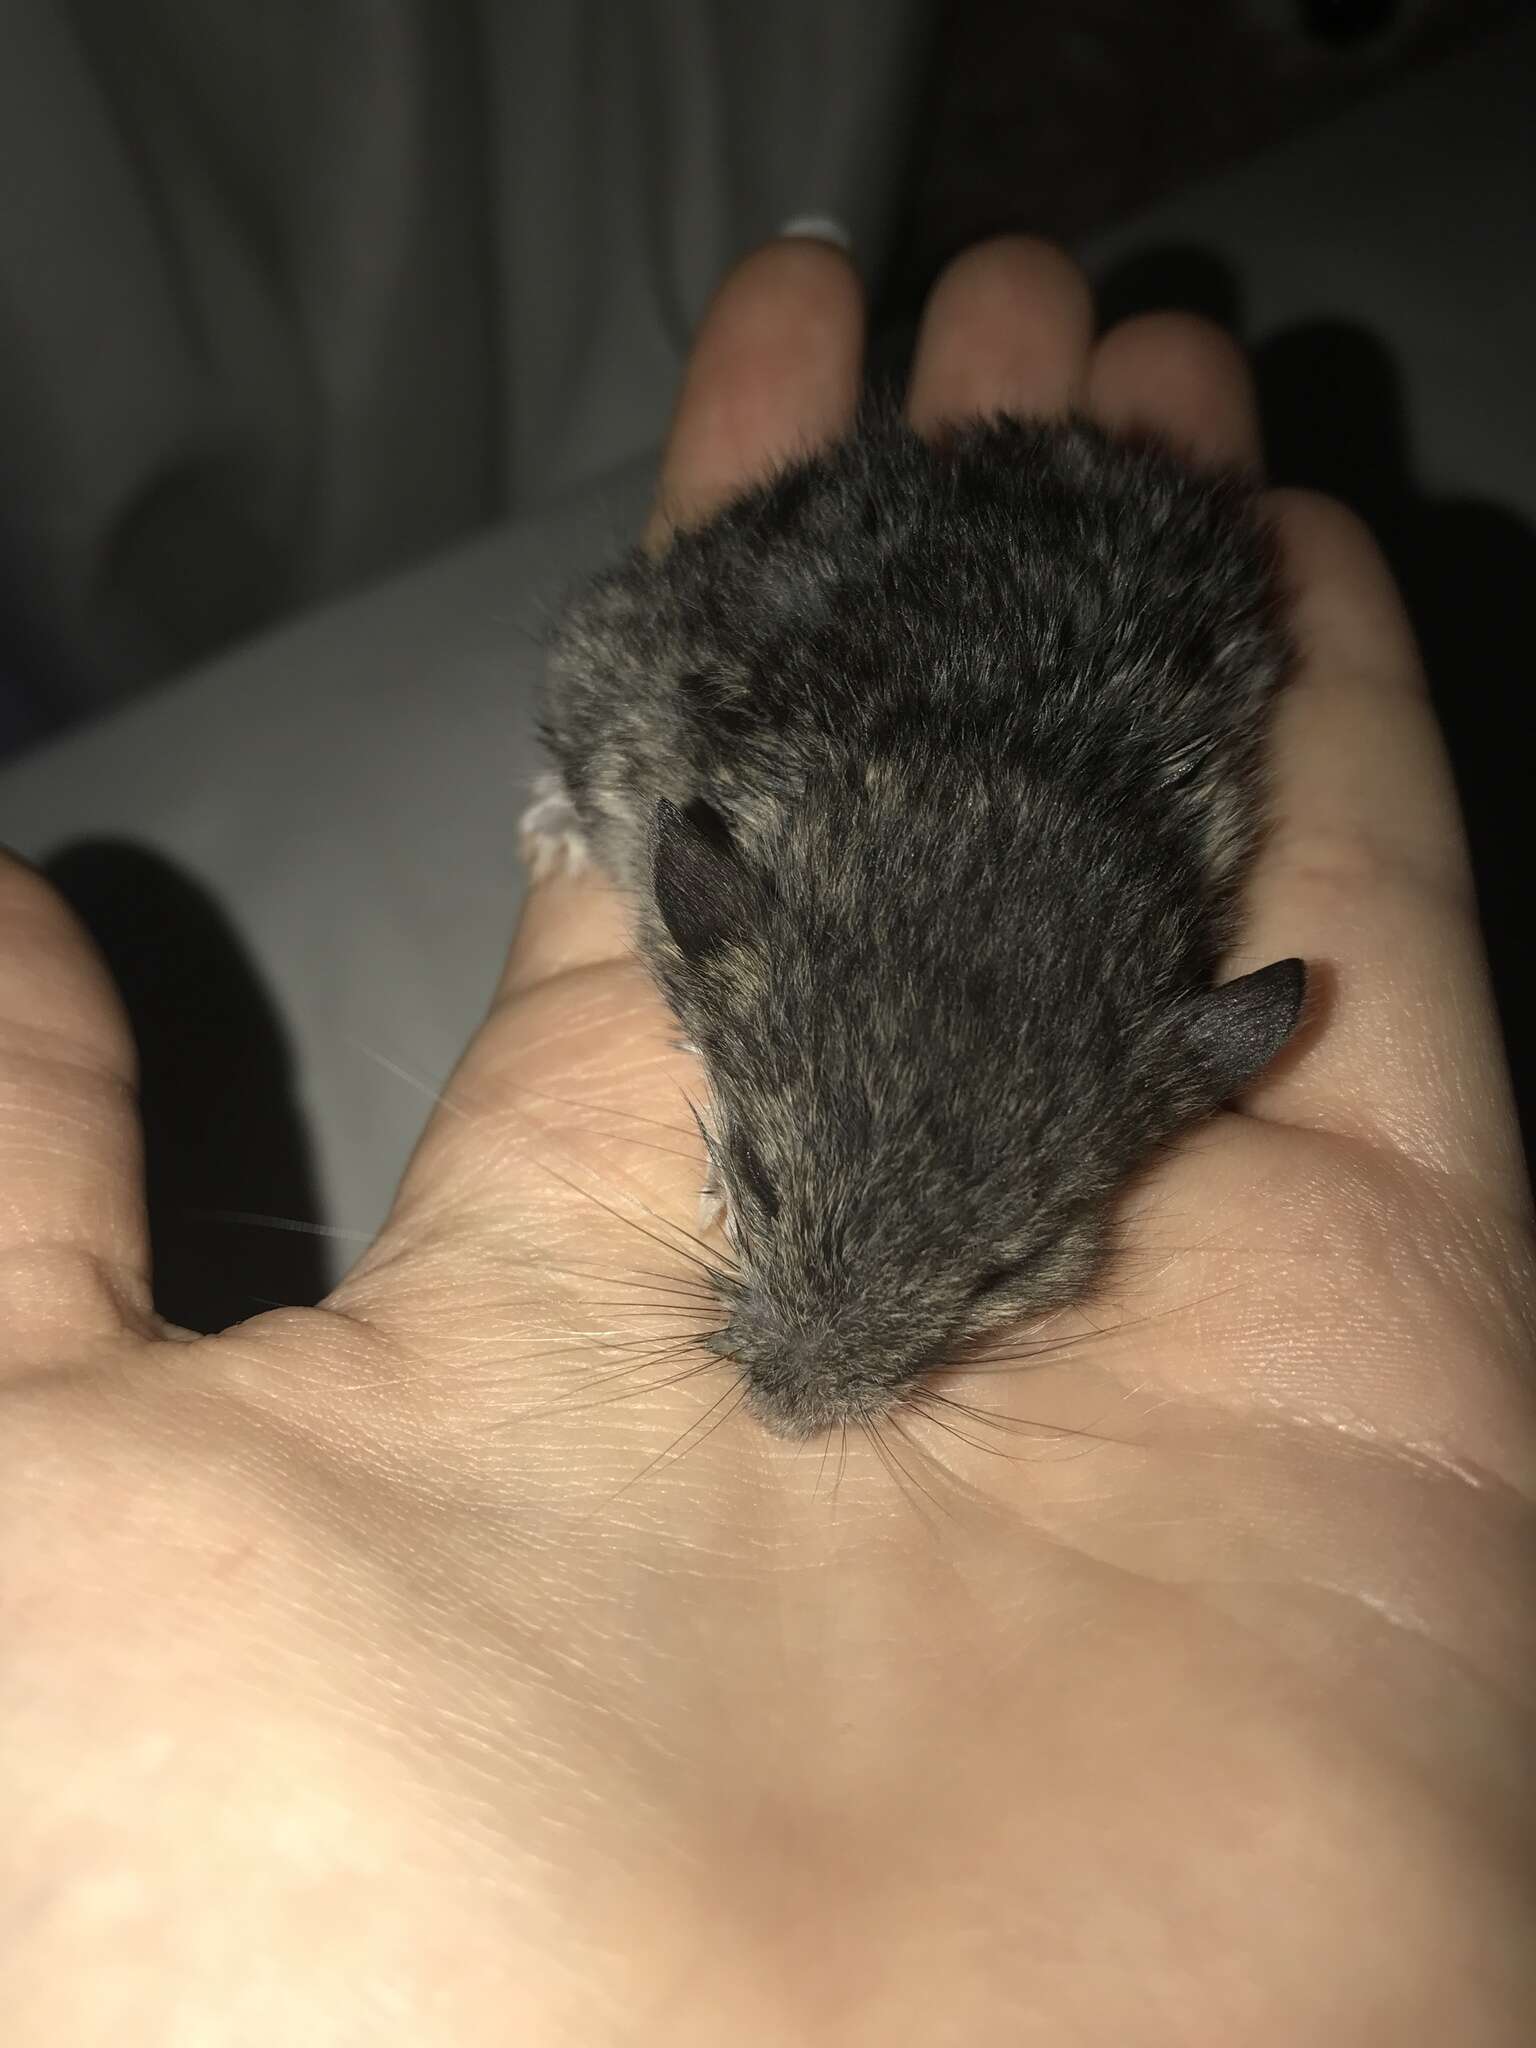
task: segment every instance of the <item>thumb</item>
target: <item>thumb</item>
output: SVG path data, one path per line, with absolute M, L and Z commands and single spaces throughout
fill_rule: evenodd
M 75 918 L 44 880 L 15 857 L 0 853 L 0 1376 L 78 1359 L 81 1344 L 153 1327 L 133 1045 L 123 1010 L 104 966 Z

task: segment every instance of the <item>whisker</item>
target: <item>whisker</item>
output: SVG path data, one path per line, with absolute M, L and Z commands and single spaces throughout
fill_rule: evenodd
M 998 1444 L 989 1444 L 932 1411 L 919 1395 L 908 1396 L 911 1404 L 930 1424 L 956 1440 L 984 1453 L 1013 1462 L 1020 1462 L 1022 1456 Z
M 658 1143 L 652 1140 L 628 1135 L 622 1135 L 619 1142 L 652 1150 L 665 1155 L 693 1163 L 699 1163 L 697 1153 Z M 611 1136 L 618 1134 L 605 1134 Z
M 653 1366 L 664 1365 L 690 1354 L 710 1360 L 720 1357 L 692 1336 L 671 1338 L 636 1351 L 619 1365 L 605 1366 L 605 1370 L 587 1378 L 586 1385 L 598 1384 L 641 1372 Z
M 712 1287 L 684 1272 L 662 1275 L 637 1267 L 631 1275 L 549 1264 L 541 1260 L 530 1259 L 523 1262 L 539 1272 L 641 1289 L 654 1294 L 672 1294 L 690 1301 L 719 1305 L 719 1298 Z
M 984 1354 L 985 1363 L 965 1363 L 964 1354 L 958 1354 L 953 1363 L 945 1363 L 934 1370 L 934 1377 L 983 1376 L 990 1371 L 1002 1366 L 1012 1370 L 1058 1356 L 1092 1340 L 1080 1334 L 1060 1339 L 1040 1340 L 1028 1343 L 1017 1351 L 1000 1353 L 989 1350 Z
M 615 1352 L 641 1352 L 671 1343 L 701 1344 L 711 1332 L 707 1327 L 689 1326 L 675 1322 L 666 1326 L 653 1326 L 632 1330 L 619 1329 L 609 1334 L 581 1332 L 575 1334 L 600 1336 L 606 1349 Z
M 584 1103 L 516 1083 L 504 1083 L 515 1093 L 568 1108 L 621 1117 L 628 1121 L 648 1124 L 685 1138 L 694 1135 L 686 1128 L 608 1104 Z M 431 1101 L 467 1121 L 473 1120 L 470 1113 L 428 1082 L 374 1047 L 354 1037 L 349 1042 L 396 1077 L 423 1094 Z M 652 1148 L 690 1161 L 698 1156 L 693 1152 L 654 1144 Z M 632 1137 L 628 1142 L 642 1144 L 644 1140 Z
M 625 1356 L 626 1362 L 622 1370 L 631 1370 L 651 1358 L 664 1355 L 683 1346 L 699 1346 L 695 1335 L 680 1332 L 651 1333 L 635 1338 L 619 1338 L 602 1331 L 574 1331 L 570 1334 L 578 1340 L 600 1348 L 605 1352 Z
M 824 1477 L 832 1443 L 832 1432 L 830 1428 L 826 1431 L 822 1456 L 818 1467 L 816 1480 L 812 1490 L 812 1500 L 819 1497 L 821 1485 Z
M 594 1345 L 608 1352 L 633 1354 L 630 1363 L 645 1362 L 637 1354 L 662 1352 L 670 1345 L 698 1342 L 693 1333 L 678 1333 L 666 1339 L 651 1331 L 629 1338 L 578 1329 L 565 1332 L 558 1341 L 532 1351 L 515 1352 L 497 1358 L 494 1369 L 509 1381 L 528 1367 L 552 1358 L 587 1356 Z M 424 1384 L 484 1379 L 490 1367 L 477 1368 L 459 1364 L 440 1373 L 424 1374 L 414 1371 L 369 1385 Z
M 726 1361 L 712 1358 L 683 1369 L 667 1377 L 589 1401 L 563 1403 L 559 1408 L 540 1411 L 542 1415 L 561 1414 L 579 1414 L 633 1400 L 650 1393 L 667 1390 L 704 1375 L 724 1365 Z
M 914 1390 L 909 1399 L 926 1403 L 937 1403 L 978 1423 L 1005 1431 L 1049 1437 L 1085 1438 L 1096 1442 L 1113 1443 L 1119 1440 L 1082 1426 L 1046 1423 L 1026 1418 L 1012 1417 L 962 1401 L 931 1388 Z
M 749 1396 L 750 1389 L 744 1374 L 738 1374 L 735 1384 L 739 1391 L 737 1400 L 705 1430 L 703 1436 L 697 1439 L 688 1448 L 690 1452 L 698 1450 L 700 1444 L 709 1438 L 745 1404 Z
M 921 1513 L 904 1482 L 905 1475 L 897 1470 L 893 1455 L 867 1416 L 859 1416 L 859 1425 L 872 1450 L 908 1507 L 921 1518 Z
M 839 1454 L 831 1494 L 831 1509 L 835 1518 L 840 1499 L 840 1493 L 848 1457 L 848 1427 L 846 1418 L 841 1418 L 838 1423 L 839 1439 Z
M 1239 1293 L 1240 1284 L 1234 1285 L 1101 1328 L 1094 1326 L 1090 1335 L 1079 1334 L 1055 1340 L 1042 1340 L 1011 1354 L 988 1354 L 988 1363 L 946 1365 L 942 1371 L 982 1376 L 1000 1367 L 1014 1369 L 1036 1362 L 1039 1358 L 1084 1345 L 1096 1348 L 1106 1345 L 1123 1335 L 1143 1331 L 1176 1316 L 1193 1312 Z
M 675 1231 L 690 1243 L 695 1245 L 708 1257 L 713 1256 L 713 1249 L 701 1236 L 655 1211 L 638 1195 L 631 1196 L 645 1212 L 652 1216 L 654 1220 Z
M 689 1314 L 704 1315 L 710 1313 L 709 1304 L 701 1301 L 696 1305 L 678 1306 L 670 1302 L 642 1302 L 598 1299 L 593 1300 L 590 1305 L 599 1308 L 607 1308 L 623 1312 L 629 1315 L 670 1315 Z M 715 1306 L 718 1313 L 718 1302 Z
M 646 1380 L 626 1389 L 585 1399 L 566 1397 L 519 1420 L 534 1420 L 585 1413 L 602 1407 L 635 1400 L 649 1394 L 665 1390 L 706 1374 L 728 1362 L 708 1357 L 659 1379 Z M 608 1378 L 623 1378 L 623 1373 L 599 1379 L 596 1385 L 606 1384 Z
M 898 1491 L 902 1491 L 889 1462 L 888 1455 L 876 1434 L 869 1418 L 861 1415 L 857 1420 L 860 1429 L 875 1456 L 886 1470 L 888 1475 L 897 1485 Z
M 716 1354 L 702 1352 L 702 1348 L 689 1340 L 657 1348 L 645 1354 L 628 1360 L 622 1365 L 611 1370 L 591 1376 L 582 1385 L 587 1388 L 609 1384 L 617 1380 L 632 1376 L 654 1367 L 667 1365 L 693 1351 L 699 1352 L 705 1364 L 716 1362 Z
M 341 1227 L 302 1219 L 231 1210 L 187 1209 L 182 1212 L 187 1220 L 264 1228 L 367 1245 L 374 1241 L 374 1232 L 347 1230 Z
M 1023 1450 L 1015 1451 L 987 1442 L 930 1410 L 915 1395 L 907 1397 L 911 1412 L 920 1415 L 924 1422 L 951 1438 L 972 1448 L 1011 1463 L 1030 1462 L 1030 1454 Z M 983 1507 L 995 1507 L 996 1503 L 987 1491 L 944 1465 L 931 1449 L 904 1430 L 907 1441 L 936 1471 L 942 1473 L 946 1485 Z
M 657 1469 L 676 1462 L 712 1434 L 716 1428 L 738 1410 L 746 1395 L 746 1383 L 743 1377 L 732 1384 L 739 1392 L 739 1398 L 733 1406 L 717 1416 L 717 1412 L 733 1391 L 731 1386 L 706 1410 L 703 1417 L 695 1418 L 668 1447 L 651 1459 L 607 1500 L 609 1506 Z M 687 1440 L 704 1423 L 708 1423 L 711 1416 L 717 1419 L 690 1445 Z
M 622 1222 L 670 1253 L 687 1260 L 707 1275 L 714 1271 L 707 1260 L 697 1257 L 636 1221 L 556 1170 L 545 1161 L 538 1161 L 539 1165 L 554 1178 L 579 1195 L 591 1200 L 615 1220 Z M 664 1222 L 668 1219 L 658 1218 Z
M 905 1473 L 910 1482 L 929 1500 L 937 1511 L 953 1520 L 953 1511 L 938 1499 L 916 1476 L 900 1457 L 893 1445 L 888 1445 L 893 1458 Z M 901 1439 L 920 1455 L 927 1455 L 902 1427 L 898 1418 L 894 1413 L 888 1413 L 884 1419 Z
M 563 1107 L 622 1117 L 627 1121 L 642 1123 L 687 1138 L 694 1137 L 694 1131 L 684 1126 L 676 1126 L 665 1120 L 644 1115 L 612 1104 L 584 1102 L 529 1087 L 524 1084 L 509 1084 L 519 1093 Z M 679 1156 L 696 1156 L 691 1153 Z
M 634 1268 L 634 1272 L 642 1277 L 665 1282 L 676 1288 L 697 1293 L 713 1293 L 713 1287 L 687 1273 L 657 1274 L 654 1269 Z
M 663 1216 L 631 1188 L 626 1190 L 629 1199 L 655 1222 L 698 1248 L 705 1256 L 701 1258 L 687 1252 L 677 1243 L 648 1232 L 631 1217 L 626 1216 L 559 1171 L 535 1153 L 531 1161 L 569 1189 L 592 1200 L 609 1214 L 650 1236 L 668 1253 L 686 1258 L 707 1274 L 713 1275 L 715 1252 L 704 1240 L 670 1218 Z M 535 1123 L 532 1128 L 551 1139 L 558 1135 Z
M 920 1417 L 947 1436 L 959 1441 L 972 1444 L 975 1448 L 992 1451 L 996 1455 L 1012 1458 L 1012 1454 L 984 1444 L 968 1435 L 942 1417 L 934 1413 L 921 1403 L 916 1395 L 908 1395 L 909 1404 Z
M 447 1095 L 370 1045 L 348 1034 L 348 1042 L 392 1074 L 427 1097 L 432 1102 L 467 1122 L 474 1121 L 469 1112 L 449 1099 Z

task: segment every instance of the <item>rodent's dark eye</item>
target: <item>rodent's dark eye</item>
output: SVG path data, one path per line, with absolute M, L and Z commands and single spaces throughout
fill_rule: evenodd
M 776 1216 L 779 1206 L 778 1199 L 759 1157 L 748 1141 L 737 1139 L 732 1148 L 736 1167 L 749 1192 L 770 1219 Z

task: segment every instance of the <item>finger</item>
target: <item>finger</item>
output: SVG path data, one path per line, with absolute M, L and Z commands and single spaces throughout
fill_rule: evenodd
M 1524 1169 L 1483 954 L 1455 791 L 1400 600 L 1374 543 L 1342 508 L 1317 500 L 1280 497 L 1277 503 L 1305 661 L 1282 705 L 1276 737 L 1277 827 L 1256 883 L 1254 923 L 1239 964 L 1251 966 L 1296 952 L 1311 962 L 1316 993 L 1310 1029 L 1248 1100 L 1253 1113 L 1325 1127 L 1386 1144 L 1441 1170 L 1469 1176 L 1515 1207 L 1526 1201 Z M 1243 353 L 1217 327 L 1170 313 L 1127 322 L 1100 341 L 1089 372 L 1087 408 L 1107 425 L 1160 432 L 1200 463 L 1257 468 L 1262 450 L 1252 381 Z
M 848 431 L 859 399 L 864 331 L 861 289 L 851 264 L 830 244 L 796 237 L 770 243 L 740 263 L 718 290 L 697 335 L 665 454 L 648 539 L 659 546 L 676 526 L 699 520 L 756 479 Z M 505 971 L 501 996 L 628 952 L 626 917 L 598 875 L 590 871 L 580 878 L 563 877 L 531 889 Z
M 1081 401 L 1094 320 L 1090 288 L 1078 265 L 1054 246 L 1031 238 L 1005 237 L 980 244 L 953 260 L 935 284 L 921 322 L 907 399 L 908 418 L 920 431 L 930 431 L 940 423 L 1004 410 L 1039 416 L 1060 413 Z
M 695 339 L 664 456 L 647 540 L 658 545 L 677 526 L 697 522 L 754 481 L 847 431 L 854 417 L 862 374 L 865 311 L 857 275 L 846 256 L 826 242 L 796 237 L 770 242 L 737 265 L 716 292 Z
M 402 1180 L 389 1220 L 331 1300 L 363 1314 L 363 1296 L 381 1306 L 413 1261 L 431 1281 L 434 1319 L 476 1305 L 483 1313 L 480 1340 L 500 1328 L 493 1309 L 521 1299 L 509 1275 L 541 1287 L 540 1270 L 550 1262 L 576 1279 L 584 1272 L 624 1276 L 638 1262 L 662 1281 L 661 1294 L 676 1305 L 699 1278 L 699 1206 L 707 1162 L 690 1106 L 700 1087 L 696 1060 L 678 1045 L 678 1024 L 632 951 L 629 957 L 544 981 L 500 999 L 449 1078 Z M 472 1240 L 479 1250 L 444 1300 L 442 1247 L 453 1246 L 460 1264 Z M 622 1310 L 630 1281 L 619 1277 L 606 1291 L 611 1309 Z
M 1110 429 L 1158 432 L 1200 465 L 1257 470 L 1262 459 L 1259 419 L 1252 377 L 1245 354 L 1229 336 L 1209 322 L 1178 313 L 1160 313 L 1126 321 L 1102 337 L 1093 352 L 1087 376 L 1086 409 Z
M 577 876 L 561 874 L 531 886 L 522 908 L 494 999 L 493 1010 L 532 987 L 620 959 L 632 951 L 630 913 L 601 872 L 588 866 Z
M 1279 705 L 1274 738 L 1274 826 L 1255 879 L 1252 919 L 1237 966 L 1298 954 L 1310 963 L 1318 990 L 1312 1019 L 1248 1104 L 1253 1112 L 1381 1142 L 1445 1173 L 1473 1178 L 1516 1208 L 1528 1199 L 1506 1067 L 1489 985 L 1457 795 L 1408 622 L 1388 569 L 1368 532 L 1344 507 L 1310 493 L 1272 494 L 1300 650 L 1299 671 Z
M 84 932 L 52 889 L 22 862 L 0 854 L 0 1372 L 31 1369 L 62 1355 L 61 1346 L 150 1325 L 148 1250 L 131 1038 L 116 992 Z

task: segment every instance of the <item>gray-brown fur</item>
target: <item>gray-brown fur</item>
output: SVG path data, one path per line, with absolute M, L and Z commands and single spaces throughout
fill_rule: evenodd
M 1196 474 L 1155 443 L 1112 438 L 1091 425 L 992 420 L 927 443 L 882 415 L 844 444 L 788 470 L 654 556 L 634 551 L 569 606 L 553 643 L 545 732 L 586 843 L 637 904 L 637 941 L 709 1076 L 711 1146 L 738 1248 L 718 1346 L 740 1362 L 760 1418 L 790 1436 L 881 1413 L 969 1335 L 1077 1301 L 1100 1270 L 1112 1197 L 1157 1147 L 1239 1090 L 1285 1041 L 1302 1003 L 1299 961 L 1212 990 L 1262 816 L 1262 770 L 1271 703 L 1289 665 L 1271 543 L 1242 480 Z

